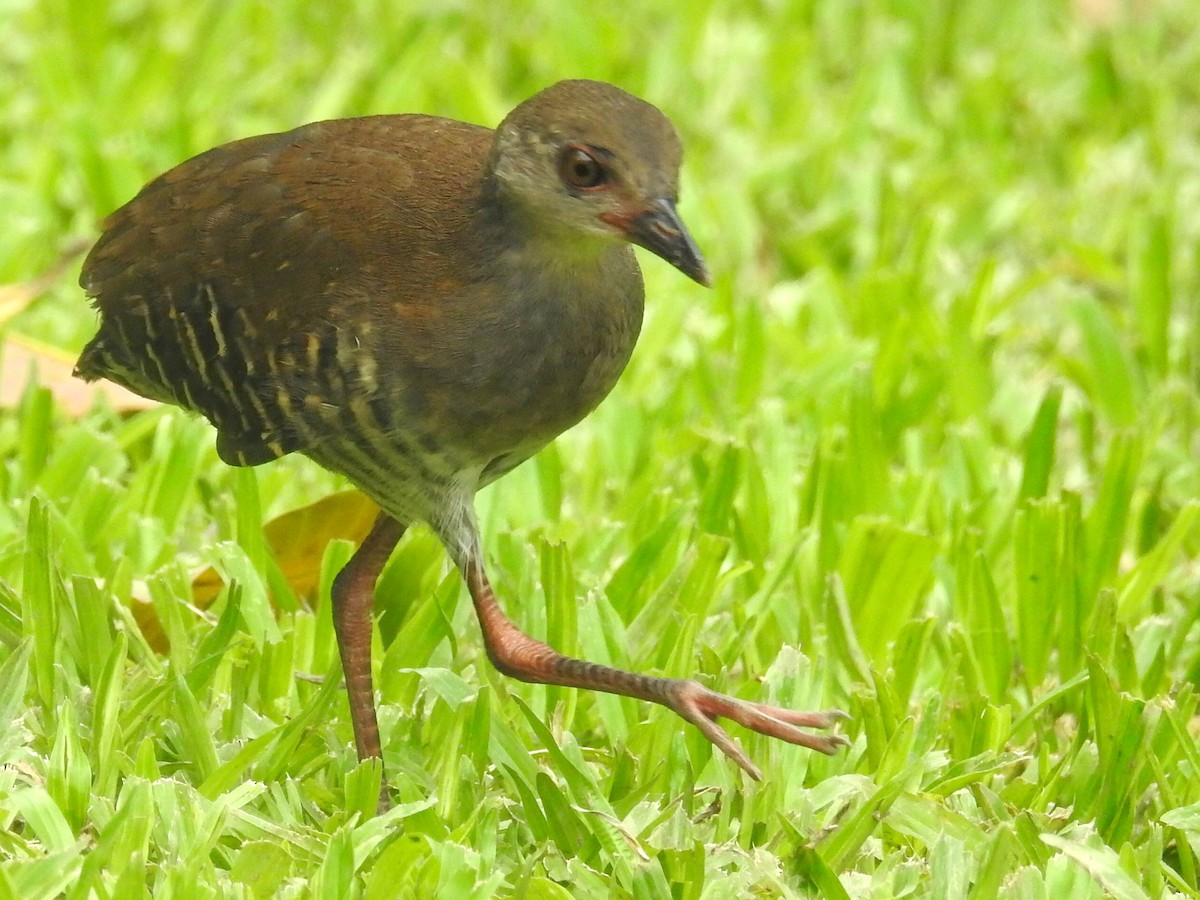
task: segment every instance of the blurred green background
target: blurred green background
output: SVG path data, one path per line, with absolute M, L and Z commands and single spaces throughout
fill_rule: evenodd
M 765 778 L 753 784 L 669 713 L 621 699 L 505 682 L 489 668 L 460 582 L 427 532 L 408 537 L 381 582 L 377 657 L 387 764 L 398 806 L 382 820 L 369 818 L 378 769 L 356 765 L 327 612 L 328 581 L 352 548 L 340 539 L 323 549 L 315 607 L 298 595 L 285 552 L 270 552 L 261 525 L 346 485 L 300 458 L 238 473 L 219 465 L 208 426 L 172 409 L 124 413 L 99 400 L 85 416 L 35 380 L 0 411 L 0 716 L 0 836 L 0 897 L 805 897 L 1197 897 L 1200 818 L 1197 441 L 1200 275 L 1200 6 L 1181 0 L 775 2 L 434 4 L 0 0 L 0 355 L 33 345 L 77 353 L 96 326 L 70 266 L 27 288 L 156 173 L 224 141 L 335 116 L 422 111 L 493 125 L 518 101 L 564 76 L 607 79 L 655 103 L 675 121 L 687 150 L 681 208 L 717 279 L 707 293 L 647 256 L 647 324 L 629 373 L 594 416 L 478 499 L 497 595 L 520 624 L 570 654 L 703 681 L 741 696 L 802 708 L 845 707 L 851 748 L 829 759 L 738 732 Z M 201 605 L 193 578 L 210 565 L 231 585 Z M 170 650 L 144 631 L 148 608 Z

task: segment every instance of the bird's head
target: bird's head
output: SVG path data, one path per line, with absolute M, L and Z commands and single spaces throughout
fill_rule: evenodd
M 545 229 L 586 238 L 622 239 L 650 250 L 702 285 L 712 284 L 705 261 L 676 211 L 682 146 L 672 124 L 656 107 L 611 85 L 596 81 L 575 80 L 556 83 L 513 109 L 497 129 L 490 162 L 491 172 L 502 192 Z

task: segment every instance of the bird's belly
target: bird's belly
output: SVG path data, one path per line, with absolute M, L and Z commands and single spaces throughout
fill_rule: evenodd
M 303 452 L 321 465 L 346 475 L 392 516 L 403 522 L 436 522 L 449 495 L 469 494 L 524 462 L 593 409 L 613 387 L 628 359 L 628 352 L 602 352 L 591 346 L 571 352 L 517 355 L 499 366 L 488 364 L 489 378 L 454 378 L 450 372 L 413 372 L 373 400 L 334 403 L 338 428 L 329 430 L 325 439 L 305 445 Z

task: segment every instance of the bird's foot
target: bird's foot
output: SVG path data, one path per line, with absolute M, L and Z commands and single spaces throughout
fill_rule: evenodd
M 678 680 L 662 702 L 684 719 L 697 726 L 706 737 L 727 756 L 756 780 L 761 780 L 761 772 L 749 759 L 739 745 L 715 720 L 720 717 L 730 719 L 758 733 L 830 755 L 850 744 L 846 738 L 837 734 L 813 734 L 804 728 L 827 729 L 850 717 L 842 711 L 810 712 L 798 711 L 742 700 L 710 690 L 695 680 Z

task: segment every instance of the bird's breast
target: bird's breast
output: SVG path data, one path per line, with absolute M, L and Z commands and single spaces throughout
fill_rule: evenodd
M 495 292 L 462 327 L 463 342 L 454 362 L 456 371 L 444 379 L 454 396 L 443 398 L 452 405 L 463 438 L 492 457 L 527 448 L 531 454 L 590 413 L 611 390 L 630 359 L 642 322 L 643 294 L 641 278 L 630 253 L 629 262 L 618 256 L 619 265 L 588 272 L 522 274 L 518 281 L 494 288 Z

